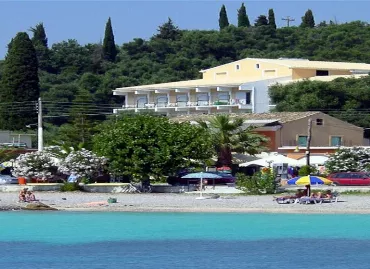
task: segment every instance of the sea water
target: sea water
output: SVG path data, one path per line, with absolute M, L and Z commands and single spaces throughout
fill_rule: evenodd
M 328 268 L 345 269 L 349 268 L 366 269 L 370 268 L 370 215 L 268 214 L 204 213 L 139 213 L 105 212 L 0 212 L 0 268 L 9 269 L 36 268 L 59 269 L 106 268 L 210 268 L 214 269 L 223 268 L 231 269 L 248 268 Z

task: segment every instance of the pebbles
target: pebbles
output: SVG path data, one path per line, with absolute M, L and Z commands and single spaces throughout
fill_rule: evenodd
M 61 210 L 92 211 L 124 211 L 151 212 L 155 211 L 168 212 L 265 212 L 288 213 L 370 213 L 370 196 L 366 195 L 361 196 L 357 195 L 341 195 L 338 203 L 310 204 L 306 205 L 298 204 L 278 204 L 273 201 L 273 196 L 268 195 L 258 196 L 228 195 L 221 195 L 216 199 L 210 195 L 203 195 L 214 198 L 201 200 L 196 199 L 199 195 L 191 194 L 156 194 L 152 193 L 146 194 L 104 193 L 65 192 L 35 192 L 36 198 L 45 204 Z M 19 209 L 23 205 L 17 204 L 18 197 L 18 193 L 1 193 L 0 210 L 10 210 Z M 105 201 L 113 197 L 117 199 L 117 203 L 110 203 L 103 207 L 98 205 L 94 206 L 94 202 Z

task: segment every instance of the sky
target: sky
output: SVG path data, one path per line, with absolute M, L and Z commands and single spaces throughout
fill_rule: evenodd
M 218 20 L 220 7 L 225 3 L 230 23 L 237 24 L 237 10 L 243 1 L 175 1 L 77 1 L 20 1 L 14 0 L 8 1 L 0 0 L 0 60 L 5 57 L 7 50 L 7 45 L 17 32 L 24 31 L 29 32 L 30 28 L 41 22 L 44 24 L 50 47 L 54 43 L 70 39 L 76 39 L 80 44 L 95 43 L 103 39 L 106 20 L 111 17 L 116 44 L 120 45 L 138 37 L 147 39 L 156 33 L 158 26 L 167 21 L 169 16 L 180 29 L 198 29 L 205 30 L 218 29 Z M 276 21 L 278 27 L 286 26 L 286 22 L 281 19 L 288 16 L 296 19 L 290 25 L 299 25 L 302 17 L 308 8 L 312 10 L 316 22 L 333 20 L 339 23 L 357 20 L 370 22 L 370 1 L 299 1 L 260 1 L 245 1 L 248 17 L 252 23 L 260 15 L 267 15 L 268 9 L 273 8 L 275 13 Z

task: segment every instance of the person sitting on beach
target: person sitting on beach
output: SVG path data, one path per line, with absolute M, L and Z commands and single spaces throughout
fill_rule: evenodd
M 300 198 L 304 196 L 305 196 L 305 192 L 300 190 L 297 190 L 296 194 L 295 195 L 296 198 Z
M 27 202 L 33 201 L 37 201 L 34 194 L 30 191 L 27 191 L 25 198 Z
M 27 188 L 22 189 L 19 193 L 19 202 L 26 202 L 26 196 Z
M 313 194 L 309 197 L 312 198 L 322 198 L 322 193 L 320 192 L 316 193 L 311 193 Z
M 332 198 L 332 194 L 331 190 L 328 190 L 326 194 L 325 194 L 323 198 L 326 198 L 331 199 Z

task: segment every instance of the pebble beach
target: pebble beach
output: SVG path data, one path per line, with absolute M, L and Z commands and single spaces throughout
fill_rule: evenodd
M 366 195 L 341 195 L 337 203 L 309 204 L 278 204 L 272 195 L 253 196 L 237 195 L 203 195 L 207 199 L 200 200 L 196 198 L 200 195 L 183 193 L 184 194 L 156 194 L 152 193 L 146 194 L 106 193 L 64 192 L 35 192 L 36 197 L 42 203 L 62 211 L 113 211 L 136 212 L 221 212 L 260 213 L 264 212 L 277 213 L 339 213 L 370 214 L 370 196 Z M 15 210 L 23 208 L 27 203 L 19 203 L 17 193 L 0 193 L 0 209 L 5 210 Z M 108 198 L 115 198 L 117 203 L 108 203 Z

